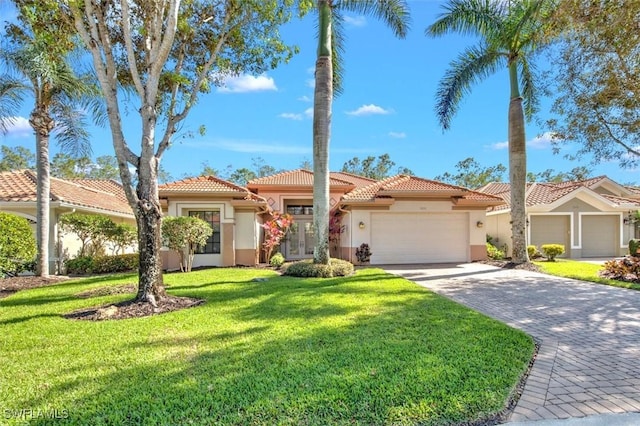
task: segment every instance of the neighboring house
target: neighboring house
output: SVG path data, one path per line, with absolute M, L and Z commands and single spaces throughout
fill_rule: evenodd
M 601 257 L 613 257 L 627 254 L 628 240 L 635 237 L 635 213 L 640 207 L 640 194 L 632 188 L 625 187 L 604 176 L 590 179 L 557 183 L 531 183 L 527 185 L 526 198 L 527 224 L 527 236 L 528 244 L 537 246 L 554 243 L 564 245 L 566 250 L 564 257 L 578 258 Z M 511 233 L 510 214 L 510 183 L 491 183 L 479 189 L 479 191 L 501 197 L 507 204 L 489 208 L 487 214 L 486 231 L 498 248 L 507 245 L 507 254 L 510 254 Z
M 75 256 L 80 247 L 80 241 L 73 235 L 62 233 L 58 224 L 58 220 L 62 214 L 74 212 L 89 214 L 98 214 L 108 216 L 116 223 L 128 223 L 135 226 L 135 219 L 132 211 L 127 201 L 121 184 L 112 180 L 66 180 L 52 177 L 50 189 L 50 210 L 49 249 L 50 257 L 49 261 L 50 273 L 56 273 L 60 271 L 61 262 L 66 258 Z M 17 171 L 0 172 L 0 211 L 12 213 L 27 218 L 32 225 L 35 236 L 36 222 L 36 193 L 37 177 L 35 172 L 30 170 L 15 170 Z
M 343 228 L 333 254 L 351 261 L 355 261 L 355 250 L 363 243 L 370 244 L 372 264 L 397 263 L 426 263 L 482 260 L 486 258 L 484 222 L 487 208 L 505 203 L 498 197 L 451 185 L 410 176 L 400 175 L 378 181 L 346 173 L 330 173 L 330 204 L 333 212 L 341 212 Z M 237 264 L 253 265 L 261 260 L 262 224 L 272 210 L 289 213 L 294 217 L 294 225 L 281 249 L 285 257 L 290 260 L 313 257 L 313 172 L 299 169 L 252 180 L 243 188 L 215 177 L 199 177 L 161 185 L 159 191 L 166 213 L 172 215 L 196 215 L 210 218 L 215 230 L 205 253 L 197 254 L 193 266 L 215 265 L 228 267 Z M 165 267 L 172 269 L 177 268 L 176 259 L 168 252 L 165 258 Z

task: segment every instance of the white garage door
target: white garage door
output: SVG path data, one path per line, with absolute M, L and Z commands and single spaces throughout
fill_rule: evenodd
M 464 262 L 469 260 L 468 223 L 468 215 L 464 213 L 371 213 L 371 234 L 371 264 L 401 264 L 451 262 Z
M 618 236 L 620 216 L 610 215 L 584 215 L 581 217 L 582 227 L 582 257 L 605 257 L 616 256 L 616 247 L 619 243 L 619 234 Z

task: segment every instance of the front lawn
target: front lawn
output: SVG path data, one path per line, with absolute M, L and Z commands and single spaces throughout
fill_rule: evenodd
M 534 344 L 528 336 L 379 269 L 365 269 L 348 278 L 312 279 L 281 277 L 268 270 L 242 269 L 216 269 L 164 275 L 170 294 L 207 299 L 205 305 L 147 318 L 97 322 L 64 319 L 60 316 L 80 308 L 125 300 L 132 295 L 97 296 L 89 299 L 75 296 L 88 290 L 134 282 L 134 275 L 68 281 L 52 286 L 23 291 L 0 301 L 0 405 L 4 421 L 14 425 L 30 419 L 34 424 L 223 424 L 313 425 L 340 424 L 453 424 L 482 418 L 501 410 L 532 356 Z M 269 278 L 263 282 L 251 281 L 259 276 Z
M 599 276 L 598 273 L 604 266 L 580 261 L 564 259 L 557 259 L 553 262 L 545 261 L 533 261 L 535 265 L 539 266 L 542 272 L 552 275 L 592 282 L 618 287 L 640 290 L 640 284 L 621 281 L 604 278 Z

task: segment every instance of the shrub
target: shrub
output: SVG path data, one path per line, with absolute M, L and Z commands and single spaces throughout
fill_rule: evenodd
M 28 269 L 28 265 L 35 260 L 36 253 L 36 242 L 31 228 L 28 222 L 25 218 L 9 213 L 0 212 L 0 277 L 7 275 L 14 275 Z
M 286 264 L 283 267 L 283 274 L 288 276 L 305 277 L 328 278 L 339 276 L 347 276 L 353 274 L 354 270 L 353 264 L 344 260 L 331 258 L 328 265 L 316 264 L 310 259 Z
M 180 259 L 180 268 L 182 272 L 191 272 L 196 247 L 206 244 L 207 240 L 212 234 L 213 230 L 210 224 L 202 219 L 194 216 L 169 216 L 162 219 L 161 229 L 163 241 L 168 248 L 177 252 Z M 185 257 L 185 250 L 187 250 L 187 254 Z
M 279 268 L 285 263 L 285 259 L 283 255 L 281 255 L 283 254 L 278 252 L 272 256 L 270 260 L 270 264 L 272 267 Z
M 139 264 L 139 258 L 138 254 L 127 254 L 111 256 L 79 256 L 73 259 L 69 259 L 64 263 L 68 274 L 75 275 L 97 274 L 123 272 L 134 270 L 138 268 Z
M 566 251 L 564 245 L 558 244 L 541 244 L 541 250 L 545 257 L 547 257 L 548 261 L 554 261 L 557 256 L 562 254 Z
M 496 260 L 500 260 L 504 259 L 505 255 L 505 253 L 501 250 L 496 247 L 492 244 L 488 242 L 486 243 L 487 255 L 490 259 Z
M 605 278 L 629 282 L 640 282 L 640 257 L 634 256 L 626 256 L 625 258 L 616 260 L 616 259 L 605 262 L 603 269 L 599 273 L 600 276 Z
M 636 256 L 638 255 L 638 251 L 640 248 L 640 239 L 631 239 L 628 244 L 629 250 L 629 254 L 632 256 Z
M 530 259 L 533 259 L 541 256 L 535 245 L 528 245 L 527 248 L 528 255 Z
M 365 243 L 363 243 L 357 248 L 355 253 L 356 257 L 360 263 L 365 263 L 370 261 L 371 253 L 369 245 Z

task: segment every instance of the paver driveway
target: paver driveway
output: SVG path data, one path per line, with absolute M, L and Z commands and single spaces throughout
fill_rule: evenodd
M 520 270 L 506 270 L 482 264 L 453 265 L 390 266 L 383 268 L 391 273 L 401 275 L 423 286 L 530 334 L 542 345 L 522 395 L 509 421 L 523 421 L 545 419 L 559 419 L 611 413 L 640 412 L 640 292 L 556 277 Z

